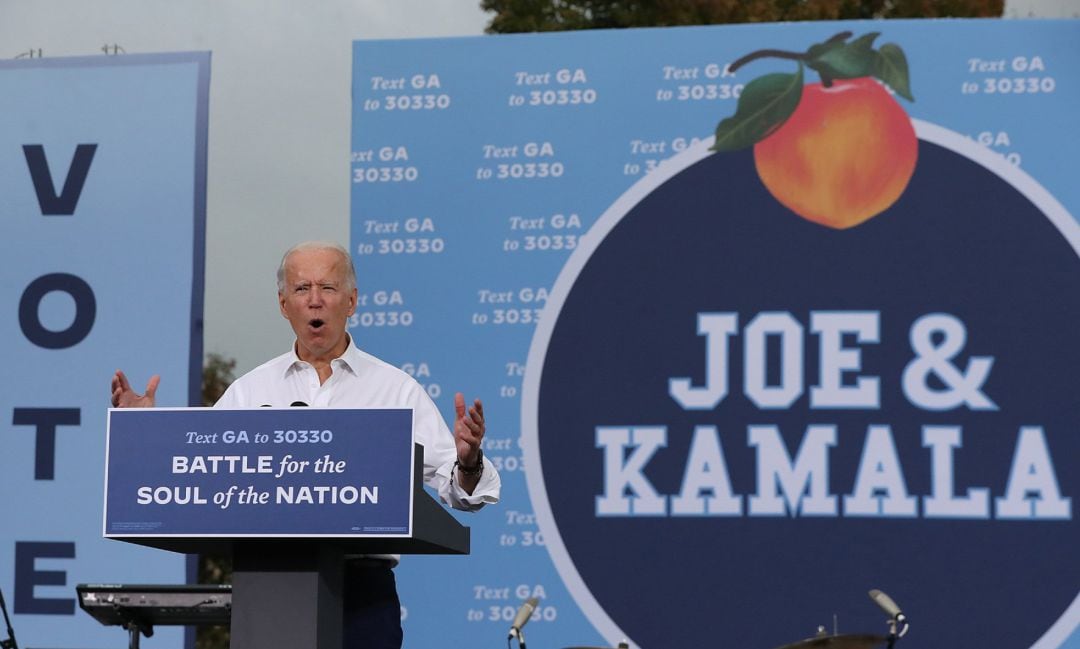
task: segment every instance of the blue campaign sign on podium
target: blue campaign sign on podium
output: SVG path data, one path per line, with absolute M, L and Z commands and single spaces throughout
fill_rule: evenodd
M 414 447 L 412 437 L 412 411 L 399 409 L 374 410 L 278 409 L 225 410 L 194 408 L 190 409 L 110 409 L 108 430 L 104 535 L 112 539 L 184 537 L 206 538 L 371 537 L 410 536 L 412 529 Z

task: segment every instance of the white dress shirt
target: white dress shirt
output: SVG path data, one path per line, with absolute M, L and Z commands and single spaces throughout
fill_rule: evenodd
M 493 464 L 485 457 L 482 475 L 471 496 L 461 488 L 458 479 L 450 480 L 457 454 L 454 438 L 437 408 L 421 385 L 405 372 L 355 347 L 351 340 L 343 355 L 331 361 L 332 375 L 321 386 L 316 368 L 296 356 L 295 345 L 292 350 L 261 365 L 234 381 L 214 406 L 220 408 L 287 407 L 299 401 L 312 407 L 349 409 L 364 408 L 405 408 L 413 410 L 413 439 L 424 447 L 424 482 L 438 492 L 441 500 L 456 509 L 474 512 L 485 504 L 499 502 L 501 480 Z

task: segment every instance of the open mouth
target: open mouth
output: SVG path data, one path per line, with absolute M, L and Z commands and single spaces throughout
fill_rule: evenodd
M 309 322 L 309 326 L 316 330 L 320 329 L 325 323 L 322 319 L 314 319 Z

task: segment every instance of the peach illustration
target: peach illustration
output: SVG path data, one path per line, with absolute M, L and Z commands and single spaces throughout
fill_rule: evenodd
M 746 83 L 739 98 L 736 113 L 718 123 L 713 150 L 720 152 L 754 147 L 755 168 L 764 185 L 779 202 L 806 220 L 835 229 L 853 228 L 887 209 L 903 194 L 914 172 L 919 145 L 910 118 L 888 89 L 912 102 L 906 57 L 899 45 L 888 43 L 875 50 L 876 31 L 850 41 L 851 32 L 842 32 L 801 52 L 773 49 L 757 50 L 731 63 L 727 70 L 730 74 L 752 61 L 763 58 L 780 58 L 799 62 L 795 73 L 770 73 Z M 803 85 L 806 67 L 820 75 L 821 82 Z
M 778 201 L 804 218 L 833 228 L 842 229 L 857 225 L 887 209 L 900 197 L 914 172 L 918 143 L 910 118 L 882 85 L 870 77 L 835 81 L 829 89 L 818 83 L 806 85 L 796 111 L 778 129 L 754 145 L 755 164 L 761 180 Z

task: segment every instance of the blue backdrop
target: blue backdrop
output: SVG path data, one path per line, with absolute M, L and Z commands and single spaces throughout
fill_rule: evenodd
M 1073 115 L 1080 93 L 1071 65 L 1080 56 L 1080 25 L 1075 21 L 942 20 L 728 26 L 355 43 L 352 160 L 352 243 L 362 299 L 351 329 L 360 346 L 414 373 L 450 417 L 453 391 L 484 398 L 490 424 L 485 452 L 503 472 L 503 503 L 462 519 L 474 529 L 470 558 L 406 557 L 399 568 L 408 647 L 500 643 L 521 601 L 535 594 L 541 602 L 526 630 L 530 646 L 602 645 L 775 647 L 813 635 L 818 625 L 845 633 L 885 633 L 884 616 L 865 594 L 876 587 L 896 598 L 913 622 L 906 642 L 927 646 L 1080 647 L 1078 532 L 1074 514 L 1080 418 L 1072 374 L 1080 352 L 1073 335 L 1080 310 L 1080 191 L 1074 181 L 1080 130 Z M 709 152 L 716 124 L 733 115 L 746 85 L 763 74 L 796 72 L 792 60 L 762 59 L 730 73 L 729 64 L 756 49 L 804 50 L 841 32 L 882 32 L 877 41 L 902 47 L 914 102 L 894 96 L 913 121 L 918 140 L 916 170 L 897 201 L 858 227 L 834 230 L 798 217 L 765 189 L 753 151 Z

